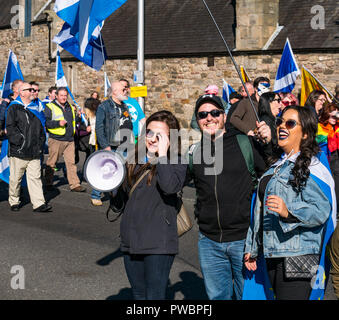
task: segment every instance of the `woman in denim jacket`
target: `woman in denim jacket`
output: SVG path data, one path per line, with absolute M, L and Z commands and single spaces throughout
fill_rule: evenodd
M 258 187 L 258 192 L 254 212 L 254 224 L 250 227 L 247 235 L 244 260 L 246 268 L 251 271 L 255 271 L 257 267 L 256 260 L 259 254 L 264 254 L 269 278 L 277 299 L 286 300 L 286 299 L 299 300 L 308 299 L 312 288 L 310 278 L 298 278 L 286 279 L 285 273 L 284 257 L 311 255 L 319 255 L 321 248 L 325 224 L 331 214 L 331 205 L 328 199 L 314 179 L 310 176 L 310 172 L 314 172 L 321 164 L 316 156 L 320 150 L 315 140 L 317 129 L 317 120 L 312 112 L 306 108 L 293 106 L 285 109 L 281 117 L 277 119 L 277 129 L 278 143 L 283 152 L 279 160 L 273 159 L 274 163 L 271 167 L 261 178 Z

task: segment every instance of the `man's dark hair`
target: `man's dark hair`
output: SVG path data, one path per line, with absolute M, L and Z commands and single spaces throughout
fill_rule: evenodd
M 270 84 L 270 80 L 266 77 L 259 77 L 255 79 L 253 83 L 253 87 L 256 88 L 258 88 L 259 83 L 266 82 Z
M 49 88 L 48 93 L 52 93 L 55 89 L 57 92 L 57 87 L 55 86 L 53 86 Z
M 66 91 L 68 95 L 68 92 L 67 87 L 60 87 L 58 88 L 57 89 L 56 94 L 58 95 L 60 91 Z
M 130 88 L 130 84 L 129 81 L 123 78 L 122 78 L 118 81 L 123 81 L 127 83 L 128 88 Z
M 36 81 L 32 81 L 28 83 L 32 86 L 34 85 L 39 86 L 39 83 L 35 82 Z

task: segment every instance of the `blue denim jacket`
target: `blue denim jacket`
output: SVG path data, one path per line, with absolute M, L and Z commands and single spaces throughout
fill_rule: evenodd
M 262 218 L 260 213 L 262 204 L 258 196 L 257 197 L 253 215 L 253 222 L 248 231 L 246 242 L 245 252 L 251 254 L 251 257 L 257 257 L 260 252 L 263 252 L 265 258 L 283 257 L 294 256 L 309 254 L 319 254 L 320 252 L 325 224 L 331 213 L 331 204 L 319 186 L 310 175 L 306 185 L 301 193 L 297 194 L 288 183 L 294 164 L 297 154 L 287 160 L 278 162 L 269 169 L 258 182 L 260 183 L 263 177 L 269 175 L 273 175 L 266 187 L 264 198 L 266 202 L 267 194 L 280 196 L 285 203 L 289 212 L 300 221 L 293 223 L 284 222 L 282 218 L 276 213 L 264 206 L 263 214 Z M 314 157 L 311 162 L 311 166 L 319 160 Z
M 118 107 L 111 98 L 101 103 L 98 108 L 96 114 L 96 123 L 95 128 L 98 142 L 100 149 L 104 149 L 109 146 L 117 146 L 120 144 L 120 140 L 115 140 L 115 137 L 120 125 L 120 117 L 123 112 L 128 111 L 128 107 L 123 103 L 121 102 L 122 108 Z

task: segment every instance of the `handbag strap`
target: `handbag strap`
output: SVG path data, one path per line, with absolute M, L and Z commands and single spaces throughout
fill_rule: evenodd
M 131 189 L 129 193 L 129 199 L 137 186 L 141 181 L 151 170 L 150 171 L 149 169 L 145 171 L 136 182 Z

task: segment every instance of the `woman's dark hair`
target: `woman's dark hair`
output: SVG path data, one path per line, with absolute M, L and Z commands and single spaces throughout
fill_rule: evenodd
M 146 170 L 150 169 L 151 171 L 148 175 L 147 184 L 150 185 L 152 180 L 156 173 L 156 165 L 152 164 L 148 162 L 142 165 L 136 170 L 139 154 L 143 150 L 145 149 L 146 140 L 145 134 L 142 134 L 139 138 L 137 143 L 135 147 L 135 151 L 133 156 L 134 160 L 132 164 L 127 164 L 127 180 L 130 187 L 132 186 L 143 173 Z M 180 127 L 179 123 L 176 117 L 170 112 L 166 110 L 162 110 L 155 113 L 148 117 L 145 124 L 144 129 L 146 129 L 151 122 L 155 121 L 164 122 L 168 127 L 170 131 L 175 129 L 179 134 Z M 170 153 L 170 148 L 175 153 L 179 155 L 180 146 L 181 146 L 180 136 L 178 135 L 176 140 L 172 136 L 171 144 L 168 150 L 167 156 L 169 157 Z
M 258 77 L 254 80 L 253 85 L 254 88 L 258 88 L 259 83 L 266 82 L 270 84 L 270 80 L 266 77 L 261 77 L 263 76 L 259 77 Z
M 100 100 L 93 98 L 87 98 L 85 102 L 84 107 L 88 109 L 95 115 L 99 105 L 101 104 Z
M 319 97 L 319 96 L 323 95 L 326 96 L 325 92 L 320 90 L 315 90 L 311 92 L 307 98 L 306 103 L 305 101 L 305 106 L 311 107 L 315 107 L 315 104 Z
M 296 106 L 289 106 L 284 109 L 282 113 L 282 117 L 289 110 L 293 110 L 297 111 L 300 124 L 301 124 L 302 132 L 303 136 L 306 135 L 306 137 L 301 139 L 300 148 L 300 153 L 295 162 L 295 164 L 291 172 L 292 176 L 290 177 L 289 182 L 293 189 L 296 193 L 300 193 L 306 185 L 307 181 L 309 177 L 310 173 L 309 167 L 311 163 L 312 157 L 317 155 L 321 151 L 315 139 L 317 134 L 318 126 L 318 122 L 316 116 L 314 112 L 308 108 Z M 275 157 L 275 161 L 279 159 L 279 157 Z M 281 156 L 282 150 L 280 154 Z
M 98 91 L 93 91 L 90 96 L 90 98 L 93 98 L 93 94 L 96 93 L 97 94 L 97 98 L 95 98 L 99 100 L 99 95 Z
M 322 124 L 326 126 L 330 117 L 330 113 L 336 110 L 339 111 L 339 106 L 334 103 L 330 103 L 330 104 L 324 106 L 322 110 L 322 112 L 319 118 L 319 122 Z
M 267 116 L 270 118 L 274 120 L 275 118 L 271 111 L 270 103 L 274 100 L 276 96 L 280 96 L 278 95 L 280 94 L 272 92 L 268 92 L 261 95 L 258 106 L 258 113 L 260 120 L 263 116 Z

